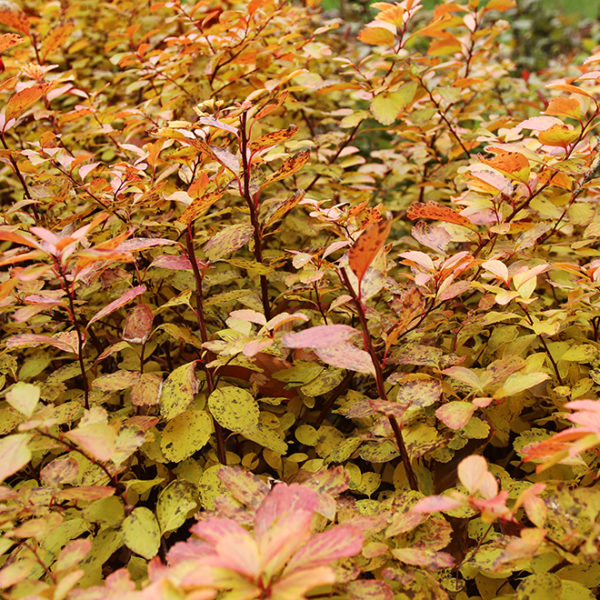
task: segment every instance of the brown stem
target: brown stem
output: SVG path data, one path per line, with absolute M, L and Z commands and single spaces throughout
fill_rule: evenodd
M 78 320 L 76 314 L 73 295 L 73 291 L 68 281 L 65 273 L 59 259 L 54 259 L 56 268 L 58 272 L 61 282 L 61 286 L 67 295 L 69 303 L 68 310 L 69 316 L 77 335 L 78 343 L 78 347 L 77 352 L 78 358 L 84 390 L 84 407 L 89 410 L 89 384 L 83 359 L 83 355 L 84 337 Z
M 552 365 L 553 369 L 558 380 L 561 386 L 565 384 L 559 372 L 557 364 L 551 353 L 547 344 L 544 338 L 538 333 L 538 338 L 542 344 L 545 352 Z M 521 308 L 522 308 L 529 323 L 533 326 L 533 320 L 526 306 L 521 304 Z
M 350 282 L 344 269 L 342 268 L 339 273 L 342 281 L 349 292 L 353 300 L 356 307 L 362 330 L 365 350 L 369 353 L 374 366 L 377 391 L 380 398 L 385 401 L 389 401 L 385 389 L 383 371 L 381 363 L 373 345 L 371 336 L 368 330 L 368 325 L 363 305 Z M 393 431 L 401 458 L 404 466 L 411 489 L 418 491 L 418 482 L 415 474 L 413 470 L 403 437 L 401 427 L 397 420 L 394 416 L 387 416 Z
M 247 123 L 247 113 L 243 112 L 240 118 L 240 150 L 242 158 L 243 174 L 243 195 L 249 207 L 251 223 L 253 228 L 254 244 L 254 252 L 256 261 L 263 264 L 262 243 L 262 230 L 258 218 L 257 206 L 255 204 L 250 189 L 250 167 L 248 159 L 248 136 L 246 127 Z M 271 310 L 269 301 L 268 286 L 268 282 L 265 275 L 260 275 L 261 296 L 264 314 L 267 321 L 271 319 Z
M 13 169 L 19 180 L 24 191 L 24 195 L 27 199 L 32 200 L 27 184 L 12 154 L 9 154 L 9 160 Z M 6 150 L 10 150 L 7 144 L 5 137 L 4 131 L 1 131 L 0 137 L 2 144 Z M 40 216 L 35 205 L 36 204 L 32 204 L 32 209 L 36 220 L 40 221 Z
M 193 239 L 192 223 L 189 223 L 186 232 L 186 253 L 191 264 L 196 286 L 196 314 L 201 338 L 203 342 L 208 342 L 208 337 L 203 306 L 202 276 L 199 269 L 194 248 Z M 218 459 L 221 464 L 226 465 L 226 453 L 223 429 L 213 416 L 213 425 L 214 423 Z M 204 368 L 207 380 L 207 390 L 209 395 L 213 392 L 215 388 L 212 369 L 205 366 Z

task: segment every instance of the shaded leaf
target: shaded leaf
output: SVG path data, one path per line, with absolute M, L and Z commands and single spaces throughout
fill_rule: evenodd
M 125 545 L 131 550 L 147 559 L 149 559 L 156 555 L 160 546 L 160 541 L 161 537 L 158 523 L 152 511 L 145 507 L 136 507 L 128 517 L 126 517 L 122 524 Z
M 91 318 L 86 327 L 86 330 L 93 323 L 117 310 L 135 298 L 146 292 L 146 286 L 140 285 L 128 291 L 120 297 L 109 304 L 102 309 Z

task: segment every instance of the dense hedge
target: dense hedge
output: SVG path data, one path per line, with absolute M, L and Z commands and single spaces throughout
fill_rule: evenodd
M 150 2 L 123 0 L 32 1 L 22 5 L 0 4 L 1 97 L 0 356 L 0 588 L 3 599 L 254 599 L 594 599 L 600 587 L 600 355 L 599 164 L 598 147 L 600 56 L 594 25 L 572 29 L 564 51 L 542 66 L 519 53 L 523 19 L 543 18 L 516 8 L 515 0 L 446 2 L 426 12 L 417 0 L 372 5 L 322 13 L 317 1 L 217 0 Z

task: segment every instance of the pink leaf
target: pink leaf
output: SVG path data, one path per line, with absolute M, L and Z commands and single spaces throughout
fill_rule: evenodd
M 288 575 L 278 580 L 271 588 L 271 597 L 278 600 L 299 600 L 305 598 L 305 593 L 316 587 L 335 583 L 336 579 L 335 575 L 332 569 L 328 567 L 319 567 L 314 569 L 299 571 Z
M 463 428 L 467 424 L 474 412 L 476 407 L 472 403 L 463 401 L 452 401 L 442 406 L 436 410 L 436 417 L 451 429 L 456 430 Z
M 482 456 L 476 455 L 472 455 L 462 460 L 458 466 L 458 476 L 460 481 L 471 494 L 478 493 L 482 494 L 487 499 L 491 498 L 498 493 L 498 485 L 496 480 L 492 474 L 488 471 L 487 461 Z
M 158 246 L 171 245 L 175 243 L 173 240 L 162 238 L 131 238 L 121 243 L 115 250 L 118 252 L 127 252 L 138 251 Z
M 299 332 L 285 334 L 282 338 L 282 344 L 288 348 L 323 348 L 347 342 L 351 337 L 360 334 L 357 330 L 349 326 L 341 324 L 335 324 L 312 327 Z
M 363 536 L 360 530 L 350 525 L 339 525 L 319 534 L 315 535 L 298 551 L 293 555 L 285 569 L 284 574 L 294 571 L 328 565 L 333 562 L 357 554 L 362 550 Z
M 244 470 L 238 467 L 222 467 L 219 471 L 218 476 L 236 500 L 252 509 L 257 509 L 260 504 L 269 492 L 269 487 L 260 479 L 251 473 Z
M 117 299 L 106 306 L 97 313 L 92 318 L 88 323 L 86 330 L 93 323 L 98 320 L 103 318 L 108 315 L 117 310 L 132 300 L 146 291 L 146 288 L 143 284 L 130 290 Z
M 519 124 L 516 129 L 519 132 L 524 129 L 527 129 L 540 131 L 544 131 L 550 128 L 555 125 L 563 125 L 562 121 L 555 117 L 547 116 L 540 116 L 527 119 Z
M 414 512 L 423 513 L 443 512 L 453 510 L 463 505 L 463 502 L 457 500 L 449 497 L 444 496 L 434 495 L 425 498 L 419 501 L 412 509 Z
M 49 345 L 64 351 L 78 354 L 77 345 L 76 332 L 63 332 L 62 336 L 58 333 L 55 337 L 35 334 L 21 334 L 10 337 L 7 341 L 7 347 L 11 348 L 24 346 L 29 347 L 35 347 L 41 345 Z
M 391 588 L 386 582 L 377 580 L 357 580 L 347 584 L 346 589 L 349 600 L 393 600 L 394 594 Z
M 322 361 L 332 366 L 362 373 L 375 374 L 375 369 L 371 357 L 366 351 L 359 349 L 350 344 L 341 344 L 339 345 L 316 349 L 315 352 Z

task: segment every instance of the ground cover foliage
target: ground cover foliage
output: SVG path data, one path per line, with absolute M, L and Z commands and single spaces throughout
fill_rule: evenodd
M 366 23 L 355 23 L 310 1 L 290 3 L 273 0 L 178 2 L 36 1 L 0 4 L 2 217 L 0 232 L 2 347 L 0 354 L 0 588 L 3 598 L 88 599 L 334 598 L 367 599 L 593 599 L 600 585 L 600 420 L 598 146 L 600 54 L 589 31 L 571 39 L 569 55 L 555 57 L 542 71 L 524 71 L 515 65 L 514 0 L 447 2 L 428 12 L 416 0 L 373 4 Z

